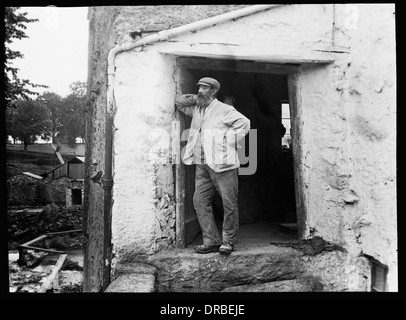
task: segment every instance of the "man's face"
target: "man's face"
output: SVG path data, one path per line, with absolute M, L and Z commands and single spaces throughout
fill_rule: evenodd
M 209 103 L 213 100 L 215 92 L 215 89 L 213 89 L 209 86 L 203 85 L 199 85 L 197 96 L 197 104 L 202 107 L 208 106 Z

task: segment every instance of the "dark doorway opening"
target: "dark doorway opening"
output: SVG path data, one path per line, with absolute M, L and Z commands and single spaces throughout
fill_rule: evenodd
M 71 189 L 72 203 L 72 205 L 82 205 L 82 193 L 81 189 Z
M 221 84 L 221 88 L 217 98 L 223 102 L 231 104 L 251 121 L 251 129 L 257 129 L 257 169 L 253 175 L 239 175 L 239 203 L 240 225 L 244 225 L 263 222 L 267 223 L 278 224 L 282 227 L 286 227 L 295 235 L 297 218 L 295 196 L 294 170 L 290 126 L 289 102 L 288 73 L 282 74 L 276 74 L 260 72 L 251 72 L 249 68 L 243 71 L 220 70 L 214 67 L 222 63 L 217 61 L 212 69 L 208 68 L 201 69 L 194 63 L 192 68 L 184 68 L 182 79 L 182 93 L 196 93 L 197 89 L 196 84 L 199 79 L 206 76 L 216 78 Z M 192 203 L 187 204 L 192 200 L 194 189 L 194 175 L 192 166 L 185 166 L 185 186 L 192 186 L 185 189 L 185 207 L 189 211 L 184 213 L 189 218 L 195 215 Z M 213 203 L 213 209 L 216 220 L 220 226 L 223 219 L 223 209 L 220 196 L 216 193 Z M 196 233 L 187 233 L 192 229 L 185 225 L 185 232 L 188 236 L 185 240 L 186 245 L 190 243 Z M 245 155 L 250 157 L 255 155 L 249 155 L 249 138 L 248 135 L 245 139 Z M 185 129 L 190 125 L 189 118 L 185 122 Z M 241 165 L 241 167 L 249 167 L 249 162 Z

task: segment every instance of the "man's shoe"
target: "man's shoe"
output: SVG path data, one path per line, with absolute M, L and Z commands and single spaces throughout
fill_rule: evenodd
M 224 243 L 220 246 L 219 251 L 219 253 L 222 254 L 231 254 L 233 250 L 234 246 L 233 244 L 229 243 Z
M 195 246 L 194 249 L 197 253 L 205 254 L 213 252 L 218 252 L 219 250 L 220 245 L 197 245 L 199 246 Z

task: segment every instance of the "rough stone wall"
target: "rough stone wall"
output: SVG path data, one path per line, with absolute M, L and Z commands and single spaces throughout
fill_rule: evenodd
M 147 25 L 156 25 L 154 24 L 165 26 L 165 29 L 173 28 L 224 13 L 248 6 L 249 5 L 159 5 L 155 6 L 150 5 L 146 6 L 128 6 L 118 7 L 120 11 L 120 14 L 116 20 L 114 30 L 117 35 L 117 40 L 120 44 L 123 41 L 129 40 L 129 33 L 138 30 L 145 30 Z
M 86 122 L 86 145 L 85 156 L 87 160 L 85 164 L 84 195 L 83 203 L 84 217 L 84 259 L 83 288 L 84 292 L 96 292 L 101 290 L 103 274 L 103 267 L 104 215 L 104 191 L 102 185 L 102 178 L 105 171 L 105 133 L 107 78 L 107 56 L 109 51 L 114 45 L 116 40 L 115 35 L 112 31 L 115 18 L 120 10 L 116 7 L 90 7 L 88 16 L 89 22 L 88 79 L 88 99 Z
M 8 240 L 9 250 L 15 250 L 21 244 L 47 233 L 71 230 L 81 229 L 83 220 L 82 206 L 76 206 L 69 208 L 65 208 L 54 204 L 50 204 L 38 209 L 31 209 L 29 208 L 17 210 L 8 209 L 7 214 Z
M 396 90 L 394 15 L 394 6 L 365 5 L 355 6 L 350 10 L 344 5 L 336 5 L 336 44 L 348 48 L 348 53 L 341 54 L 334 63 L 325 68 L 315 67 L 304 68 L 299 77 L 303 119 L 303 149 L 304 159 L 303 168 L 306 182 L 307 214 L 308 235 L 319 235 L 326 239 L 340 244 L 346 248 L 354 260 L 366 254 L 373 257 L 389 267 L 388 283 L 390 291 L 397 291 L 397 229 L 396 206 Z M 357 13 L 355 17 L 348 16 L 353 12 Z M 349 269 L 355 265 L 346 263 Z
M 52 201 L 53 202 L 60 205 L 66 205 L 66 188 L 70 188 L 71 184 L 71 179 L 67 177 L 61 177 L 61 178 L 54 180 L 51 179 L 46 181 L 48 192 Z
M 35 205 L 37 200 L 36 194 L 36 190 L 39 184 L 39 180 L 37 179 L 20 174 L 9 178 L 7 181 L 7 191 L 8 195 L 7 200 L 7 205 L 11 206 L 24 205 Z
M 49 179 L 44 179 L 40 180 L 22 175 L 17 175 L 8 179 L 8 206 L 20 206 L 25 205 L 30 206 L 43 205 L 53 203 L 60 205 L 65 205 L 66 201 L 66 194 L 65 189 L 70 186 L 71 183 L 69 177 L 64 177 L 55 180 Z
M 305 256 L 302 257 L 301 266 L 301 271 L 318 278 L 323 284 L 323 292 L 342 292 L 346 291 L 353 292 L 364 292 L 370 290 L 370 277 L 369 279 L 370 269 L 369 260 L 365 257 L 356 257 L 340 251 L 324 251 L 324 252 L 313 257 Z
M 166 57 L 152 51 L 138 53 L 136 59 L 131 59 L 131 54 L 125 52 L 117 56 L 116 61 L 117 72 L 116 77 L 116 83 L 121 83 L 126 85 L 116 87 L 115 94 L 117 109 L 115 120 L 116 131 L 114 141 L 114 181 L 113 232 L 114 254 L 118 258 L 122 255 L 133 255 L 137 253 L 153 253 L 161 247 L 166 247 L 173 243 L 175 237 L 173 228 L 175 220 L 174 204 L 173 200 L 174 192 L 172 167 L 169 161 L 170 151 L 169 136 L 174 115 L 173 101 L 175 92 L 174 82 L 172 78 L 174 61 L 174 57 Z
M 352 215 L 353 209 L 349 213 L 350 217 L 348 226 L 352 229 L 354 240 L 361 245 L 361 254 L 366 254 L 378 260 L 389 268 L 388 279 L 388 291 L 397 291 L 398 270 L 397 265 L 397 164 L 396 160 L 397 128 L 396 116 L 397 112 L 396 66 L 395 11 L 394 5 L 380 5 L 376 7 L 363 6 L 359 11 L 359 30 L 351 31 L 351 51 L 358 53 L 351 56 L 351 69 L 342 74 L 348 85 L 347 95 L 353 97 L 343 104 L 346 111 L 348 134 L 353 139 L 348 141 L 349 154 L 353 162 L 353 170 L 351 178 L 354 182 L 354 186 L 360 200 L 354 205 L 359 205 L 358 215 Z M 371 53 L 366 55 L 361 52 Z

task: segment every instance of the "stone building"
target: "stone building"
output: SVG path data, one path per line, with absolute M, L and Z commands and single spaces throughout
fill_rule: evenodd
M 47 174 L 46 179 L 50 190 L 49 192 L 53 194 L 53 198 L 58 199 L 57 203 L 63 203 L 66 207 L 70 207 L 73 205 L 83 205 L 84 189 L 83 183 L 84 179 L 84 166 L 85 158 L 80 156 L 76 156 L 56 168 Z
M 319 4 L 315 5 L 266 5 L 262 6 L 226 5 L 91 7 L 89 11 L 89 43 L 87 133 L 84 195 L 85 231 L 84 291 L 104 291 L 121 266 L 169 252 L 182 256 L 199 231 L 192 203 L 193 188 L 193 168 L 179 162 L 180 147 L 185 144 L 183 132 L 191 123 L 174 108 L 174 100 L 177 93 L 196 93 L 196 81 L 203 76 L 216 77 L 222 85 L 219 99 L 233 101 L 234 106 L 251 120 L 256 136 L 251 131 L 246 140 L 246 152 L 255 143 L 257 154 L 244 163 L 242 170 L 255 166 L 255 174 L 239 174 L 241 223 L 248 225 L 265 221 L 293 226 L 298 240 L 321 239 L 338 250 L 326 250 L 315 256 L 294 256 L 309 276 L 317 276 L 326 291 L 397 291 L 396 116 L 395 6 L 391 4 Z M 240 256 L 238 249 L 230 257 L 235 263 L 210 260 L 217 270 L 235 267 Z M 289 141 L 282 147 L 281 123 L 285 126 Z M 162 267 L 158 279 L 164 272 L 170 280 L 170 272 Z M 184 263 L 182 268 L 192 268 L 191 264 Z M 257 282 L 266 281 L 253 275 Z

